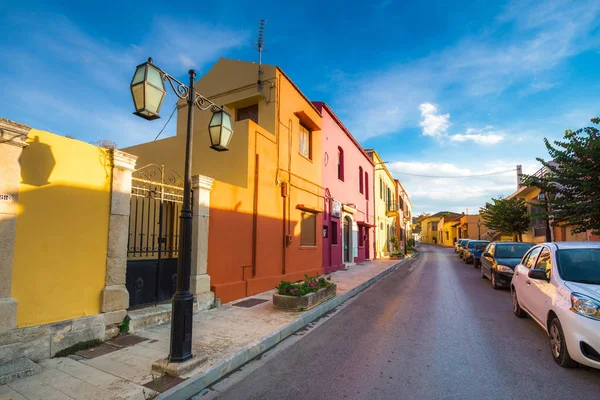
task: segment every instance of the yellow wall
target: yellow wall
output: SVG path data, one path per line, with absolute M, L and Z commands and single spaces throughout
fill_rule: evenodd
M 437 244 L 438 233 L 438 229 L 433 229 L 433 223 L 440 221 L 441 217 L 429 217 L 421 220 L 421 243 Z
M 457 228 L 452 226 L 458 224 L 458 221 L 447 221 L 445 217 L 441 219 L 438 225 L 438 244 L 442 244 L 444 246 L 454 246 L 454 239 L 457 238 Z M 452 220 L 455 217 L 451 217 Z
M 53 322 L 100 313 L 100 293 L 105 283 L 106 258 L 110 204 L 110 192 L 111 170 L 106 150 L 100 149 L 95 146 L 40 130 L 33 129 L 29 134 L 28 147 L 24 148 L 21 159 L 22 179 L 19 188 L 19 203 L 13 271 L 12 296 L 18 301 L 17 326 L 22 327 Z
M 387 192 L 386 188 L 390 188 L 392 197 L 395 202 L 396 185 L 395 181 L 387 169 L 376 151 L 368 150 L 368 153 L 372 155 L 375 166 L 374 192 L 375 198 L 375 207 L 376 257 L 384 257 L 389 255 L 388 248 L 388 242 L 391 238 L 390 229 L 395 226 L 396 220 L 395 216 L 390 217 L 386 216 L 387 206 L 386 198 L 387 194 L 380 196 L 380 178 L 384 182 L 383 191 Z

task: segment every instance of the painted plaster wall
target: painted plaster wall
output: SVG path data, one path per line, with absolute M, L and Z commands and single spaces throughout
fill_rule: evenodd
M 274 288 L 282 279 L 293 280 L 301 279 L 305 273 L 316 275 L 322 273 L 320 228 L 317 223 L 316 246 L 300 246 L 300 222 L 304 211 L 297 209 L 299 205 L 315 210 L 322 210 L 320 115 L 276 67 L 263 65 L 264 98 L 259 95 L 256 86 L 257 64 L 222 59 L 196 82 L 196 89 L 216 103 L 224 105 L 235 120 L 236 109 L 258 103 L 258 124 L 248 120 L 234 122 L 234 133 L 228 152 L 217 152 L 209 148 L 208 124 L 212 114 L 195 110 L 192 175 L 201 174 L 215 179 L 211 193 L 209 225 L 208 275 L 211 279 L 211 289 L 223 303 Z M 137 165 L 142 166 L 148 163 L 164 164 L 182 174 L 184 159 L 184 139 L 187 117 L 187 105 L 178 110 L 177 136 L 128 148 L 126 152 L 139 156 Z M 312 132 L 312 161 L 299 154 L 299 110 L 320 127 Z M 288 185 L 286 196 L 282 197 L 282 185 L 285 181 Z M 288 233 L 292 238 L 289 246 L 283 247 Z
M 367 151 L 372 155 L 375 166 L 375 179 L 373 183 L 374 189 L 375 201 L 374 205 L 375 209 L 375 226 L 376 243 L 375 250 L 377 258 L 384 257 L 389 255 L 388 248 L 388 243 L 390 239 L 390 227 L 395 226 L 395 216 L 389 217 L 386 214 L 387 209 L 386 194 L 386 187 L 391 189 L 392 196 L 395 192 L 395 181 L 383 163 L 376 151 Z M 380 179 L 383 183 L 383 195 L 380 190 Z
M 321 111 L 323 118 L 323 127 L 322 131 L 323 141 L 323 187 L 328 189 L 332 198 L 344 204 L 355 204 L 358 212 L 351 216 L 354 222 L 364 222 L 374 225 L 374 192 L 373 188 L 374 168 L 372 161 L 352 140 L 325 107 L 321 103 L 317 103 L 317 108 Z M 323 214 L 322 223 L 324 227 L 328 227 L 328 237 L 323 239 L 323 265 L 329 272 L 343 267 L 343 239 L 342 234 L 343 218 L 331 217 L 330 201 L 325 200 L 324 205 L 325 210 Z M 367 234 L 368 238 L 361 247 L 359 240 L 358 256 L 354 258 L 354 262 L 359 262 L 373 258 L 374 229 L 363 226 L 355 226 L 358 230 L 357 235 L 361 233 Z M 337 159 L 338 147 L 343 148 L 344 158 L 344 181 L 338 179 L 338 168 Z M 360 193 L 360 184 L 359 172 L 361 167 L 362 170 L 363 193 Z M 337 245 L 330 245 L 334 234 L 337 238 Z M 334 232 L 331 220 L 338 223 Z M 365 181 L 365 172 L 368 176 L 368 182 Z
M 101 292 L 105 282 L 106 260 L 110 203 L 111 168 L 107 151 L 86 143 L 34 129 L 29 134 L 28 145 L 23 151 L 21 160 L 22 178 L 19 188 L 19 202 L 13 271 L 12 297 L 18 300 L 17 327 L 23 327 L 60 321 L 99 313 Z

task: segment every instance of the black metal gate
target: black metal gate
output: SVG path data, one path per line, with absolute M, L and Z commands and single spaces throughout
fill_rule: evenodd
M 179 216 L 183 200 L 183 179 L 174 171 L 169 171 L 166 177 L 164 166 L 151 164 L 133 172 L 130 211 L 126 281 L 126 287 L 129 293 L 129 307 L 132 308 L 149 305 L 155 305 L 160 302 L 170 300 L 175 291 L 177 278 L 177 264 L 179 241 Z

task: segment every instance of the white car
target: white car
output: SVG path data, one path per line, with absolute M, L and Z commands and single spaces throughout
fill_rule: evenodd
M 531 248 L 515 268 L 511 284 L 513 311 L 517 317 L 525 317 L 527 313 L 549 334 L 552 356 L 560 366 L 568 368 L 577 366 L 578 363 L 600 369 L 600 242 L 557 242 L 555 243 L 544 243 Z

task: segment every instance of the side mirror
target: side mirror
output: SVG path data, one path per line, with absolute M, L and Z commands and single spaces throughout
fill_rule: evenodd
M 485 252 L 481 255 L 484 257 L 488 257 L 491 258 L 492 256 L 489 252 Z
M 546 271 L 541 269 L 533 269 L 528 272 L 528 277 L 532 279 L 539 280 L 549 281 L 549 279 L 546 274 Z

